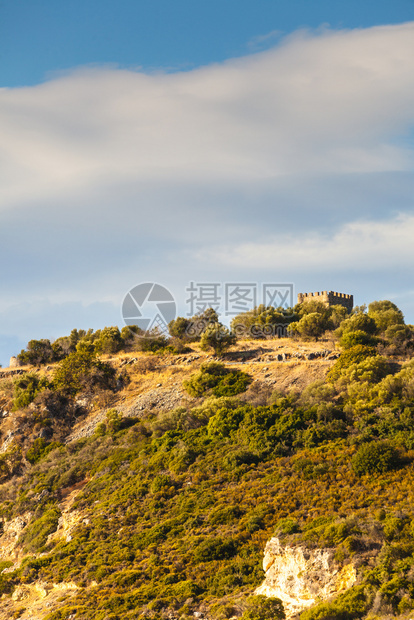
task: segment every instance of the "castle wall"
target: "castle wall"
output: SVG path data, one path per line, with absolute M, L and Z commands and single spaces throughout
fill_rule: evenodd
M 353 309 L 353 295 L 331 291 L 321 291 L 323 292 L 307 293 L 299 293 L 297 299 L 297 303 L 304 303 L 310 301 L 318 301 L 323 303 L 328 306 L 337 305 L 341 305 L 345 307 L 349 312 Z

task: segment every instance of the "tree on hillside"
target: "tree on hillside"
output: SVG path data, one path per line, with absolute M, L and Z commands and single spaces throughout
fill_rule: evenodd
M 384 300 L 382 301 L 375 301 L 369 304 L 368 309 L 368 316 L 374 320 L 379 332 L 383 333 L 390 327 L 396 325 L 404 325 L 404 317 L 402 312 L 395 304 L 388 300 Z
M 95 350 L 99 353 L 114 353 L 118 352 L 121 348 L 123 344 L 120 331 L 118 327 L 105 327 L 104 329 L 100 330 L 97 333 L 96 339 L 94 340 Z
M 168 329 L 170 336 L 181 339 L 189 339 L 188 333 L 191 323 L 191 319 L 179 316 L 168 324 Z
M 304 338 L 309 338 L 318 340 L 328 328 L 328 319 L 323 315 L 318 312 L 314 312 L 309 314 L 306 314 L 297 322 L 292 323 L 289 328 L 290 333 L 301 336 Z
M 28 364 L 33 365 L 38 365 L 50 363 L 61 359 L 64 355 L 63 351 L 57 342 L 52 344 L 49 339 L 42 339 L 40 340 L 30 340 L 27 346 L 27 351 L 23 350 L 18 354 L 17 358 L 22 365 Z
M 337 328 L 349 315 L 348 311 L 344 306 L 338 305 L 334 305 L 330 307 L 330 319 L 331 325 L 333 329 Z
M 308 314 L 317 313 L 321 315 L 327 320 L 330 316 L 331 312 L 330 307 L 321 301 L 314 299 L 296 305 L 294 309 L 300 318 Z
M 272 306 L 266 306 L 262 304 L 250 310 L 242 313 L 233 318 L 231 322 L 231 331 L 239 337 L 252 338 L 267 338 L 277 336 L 281 337 L 286 335 L 286 328 L 297 317 L 291 309 L 276 308 Z
M 236 342 L 236 336 L 227 329 L 223 324 L 217 322 L 209 324 L 201 336 L 200 345 L 203 350 L 213 349 L 216 356 L 221 354 Z
M 207 308 L 204 312 L 197 314 L 190 318 L 178 317 L 170 322 L 168 325 L 169 334 L 173 337 L 187 341 L 200 339 L 203 333 L 210 324 L 214 324 L 218 322 L 218 313 L 212 308 Z
M 94 390 L 95 388 L 108 389 L 114 389 L 115 385 L 115 371 L 111 366 L 97 359 L 93 351 L 88 349 L 87 343 L 78 343 L 77 350 L 61 361 L 54 374 L 52 383 L 54 388 L 66 396 L 73 396 L 83 390 Z
M 373 318 L 369 316 L 364 312 L 359 312 L 352 315 L 348 318 L 343 321 L 338 328 L 335 333 L 340 338 L 344 333 L 349 332 L 361 331 L 371 335 L 377 334 L 377 326 Z

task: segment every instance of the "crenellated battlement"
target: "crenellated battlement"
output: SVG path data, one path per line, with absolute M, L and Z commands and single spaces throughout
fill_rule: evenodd
M 304 303 L 310 301 L 319 301 L 329 306 L 336 305 L 342 305 L 350 312 L 353 308 L 353 295 L 331 291 L 321 291 L 323 292 L 307 293 L 299 293 L 297 299 L 297 303 Z

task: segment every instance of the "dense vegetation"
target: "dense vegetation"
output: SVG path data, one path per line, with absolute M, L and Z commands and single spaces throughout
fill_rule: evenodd
M 334 548 L 338 566 L 353 560 L 358 570 L 358 582 L 347 592 L 302 613 L 302 620 L 347 619 L 409 614 L 414 607 L 414 364 L 411 358 L 413 332 L 392 302 L 375 302 L 348 315 L 342 309 L 314 306 L 310 303 L 294 309 L 291 333 L 320 340 L 327 332 L 341 341 L 343 351 L 324 380 L 312 384 L 301 393 L 292 391 L 257 394 L 247 373 L 213 361 L 203 365 L 186 381 L 184 388 L 197 399 L 194 404 L 155 415 L 148 410 L 142 418 L 124 419 L 115 406 L 91 438 L 64 444 L 58 431 L 80 416 L 78 398 L 121 389 L 128 379 L 96 356 L 102 333 L 95 339 L 86 333 L 60 340 L 65 353 L 49 378 L 38 372 L 18 377 L 13 388 L 15 408 L 25 419 L 31 442 L 18 444 L 1 456 L 0 471 L 2 478 L 0 514 L 6 520 L 30 510 L 34 516 L 19 540 L 27 555 L 20 567 L 0 575 L 0 593 L 9 594 L 17 584 L 39 580 L 51 582 L 71 581 L 80 586 L 77 595 L 47 619 L 121 620 L 143 616 L 150 618 L 189 617 L 199 610 L 218 620 L 240 615 L 245 620 L 284 618 L 279 601 L 251 596 L 263 579 L 262 558 L 265 542 L 275 533 L 291 544 Z M 69 540 L 49 538 L 58 526 L 61 499 L 76 482 L 85 484 L 73 508 L 83 515 Z M 281 316 L 259 307 L 260 325 L 275 325 Z M 188 324 L 179 335 L 180 322 L 173 337 L 189 344 Z M 218 321 L 215 315 L 196 336 Z M 248 323 L 252 315 L 241 315 L 240 322 Z

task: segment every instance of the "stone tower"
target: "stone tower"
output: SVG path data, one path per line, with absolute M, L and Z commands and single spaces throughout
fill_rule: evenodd
M 297 299 L 297 303 L 305 303 L 312 300 L 321 302 L 328 306 L 339 305 L 343 306 L 350 312 L 353 308 L 353 295 L 352 295 L 330 291 L 321 291 L 323 292 L 307 293 L 299 293 Z

